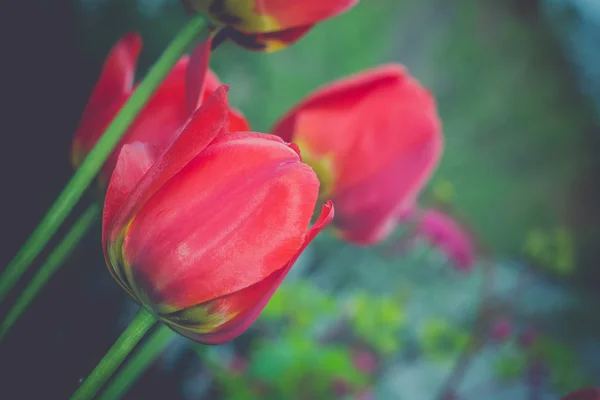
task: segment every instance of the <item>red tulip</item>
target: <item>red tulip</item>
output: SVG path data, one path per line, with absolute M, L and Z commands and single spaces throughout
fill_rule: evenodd
M 475 263 L 475 249 L 471 237 L 467 231 L 463 228 L 450 216 L 441 211 L 433 209 L 429 209 L 424 211 L 418 224 L 416 235 L 430 242 L 434 246 L 447 255 L 457 269 L 464 272 L 468 272 L 472 270 Z
M 581 389 L 574 392 L 562 398 L 561 400 L 600 400 L 600 388 L 584 388 L 586 389 Z
M 206 14 L 218 25 L 225 25 L 222 35 L 227 37 L 242 46 L 252 50 L 272 52 L 285 48 L 303 36 L 317 23 L 346 11 L 356 4 L 359 0 L 240 0 L 182 0 L 188 8 Z
M 227 119 L 227 100 L 225 88 L 220 88 L 197 111 L 174 142 L 159 157 L 148 144 L 136 143 L 123 146 L 108 188 L 103 219 L 103 246 L 108 266 L 113 276 L 133 298 L 156 314 L 159 319 L 184 336 L 203 343 L 216 344 L 231 340 L 239 335 L 254 321 L 306 246 L 333 217 L 333 208 L 330 202 L 323 207 L 323 212 L 313 227 L 307 231 L 318 195 L 319 182 L 313 171 L 301 161 L 295 147 L 274 136 L 255 133 L 222 133 Z
M 395 225 L 401 211 L 412 207 L 418 194 L 428 180 L 441 155 L 442 143 L 440 124 L 432 96 L 399 65 L 385 65 L 333 83 L 318 90 L 294 108 L 275 125 L 273 132 L 286 141 L 292 141 L 300 147 L 304 159 L 317 173 L 321 182 L 321 197 L 333 198 L 336 208 L 335 226 L 342 237 L 357 244 L 370 244 L 385 238 Z
M 139 114 L 105 164 L 101 176 L 104 182 L 108 182 L 120 149 L 124 144 L 138 141 L 154 145 L 158 151 L 164 150 L 174 138 L 200 102 L 206 99 L 221 84 L 215 74 L 208 70 L 208 53 L 203 57 L 195 57 L 201 65 L 190 66 L 189 56 L 182 57 Z M 76 132 L 72 148 L 72 163 L 76 168 L 81 164 L 117 113 L 132 94 L 134 89 L 134 78 L 137 60 L 142 45 L 140 37 L 135 34 L 126 34 L 112 49 L 104 65 L 98 82 L 95 87 Z M 244 117 L 237 111 L 230 109 L 229 116 L 229 129 L 233 131 L 246 131 L 250 128 Z M 199 82 L 190 90 L 186 90 L 186 81 Z M 207 51 L 201 47 L 199 51 Z

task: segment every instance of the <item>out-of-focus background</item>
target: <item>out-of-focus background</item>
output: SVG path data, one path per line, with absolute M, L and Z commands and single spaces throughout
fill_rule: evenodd
M 443 209 L 470 231 L 481 255 L 471 271 L 460 270 L 444 253 L 425 241 L 406 240 L 409 228 L 403 227 L 385 243 L 370 249 L 355 248 L 324 233 L 310 246 L 254 327 L 231 345 L 202 347 L 174 337 L 165 351 L 124 397 L 128 399 L 445 399 L 556 399 L 579 386 L 600 385 L 600 279 L 598 153 L 600 133 L 600 1 L 592 0 L 363 0 L 353 11 L 321 24 L 291 48 L 272 55 L 249 53 L 226 43 L 215 52 L 211 66 L 229 86 L 231 102 L 246 114 L 256 131 L 267 132 L 275 120 L 306 94 L 329 81 L 386 62 L 400 62 L 435 94 L 444 126 L 445 152 L 440 165 L 420 204 Z M 4 128 L 2 225 L 5 231 L 0 259 L 6 265 L 70 177 L 69 146 L 77 123 L 109 49 L 127 31 L 140 30 L 145 41 L 138 76 L 142 75 L 187 18 L 178 0 L 38 0 L 11 5 L 3 41 L 2 108 Z M 137 310 L 107 274 L 101 252 L 98 228 L 90 234 L 0 347 L 3 392 L 11 399 L 66 398 L 106 351 Z

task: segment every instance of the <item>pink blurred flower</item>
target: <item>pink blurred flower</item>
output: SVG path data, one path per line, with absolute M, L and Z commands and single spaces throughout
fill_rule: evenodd
M 376 355 L 367 350 L 361 349 L 354 352 L 352 356 L 353 362 L 355 367 L 360 371 L 366 374 L 370 374 L 374 373 L 378 365 L 378 361 Z
M 342 396 L 346 395 L 350 392 L 351 388 L 347 380 L 338 376 L 331 381 L 331 388 L 333 392 L 336 396 Z
M 503 342 L 511 336 L 512 330 L 512 321 L 507 316 L 503 316 L 498 318 L 492 322 L 490 335 L 493 340 L 499 343 Z
M 433 209 L 423 210 L 422 218 L 418 223 L 416 235 L 426 240 L 441 251 L 445 253 L 459 270 L 465 272 L 470 272 L 473 268 L 475 260 L 475 251 L 472 239 L 468 232 L 462 227 L 450 216 L 439 210 Z

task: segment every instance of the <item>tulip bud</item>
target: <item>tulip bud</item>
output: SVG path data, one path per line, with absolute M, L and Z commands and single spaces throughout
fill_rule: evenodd
M 335 228 L 343 239 L 359 244 L 371 244 L 385 238 L 397 223 L 398 216 L 403 210 L 412 208 L 418 194 L 430 177 L 441 155 L 442 143 L 440 124 L 432 96 L 399 65 L 386 65 L 330 84 L 318 90 L 295 107 L 276 124 L 272 131 L 286 141 L 294 141 L 301 150 L 304 161 L 312 167 L 321 181 L 321 198 L 332 196 L 336 206 Z
M 225 89 L 221 88 L 196 112 L 174 142 L 159 156 L 147 144 L 136 143 L 123 146 L 108 188 L 103 219 L 103 246 L 108 266 L 113 276 L 134 299 L 153 312 L 157 318 L 184 336 L 203 343 L 218 344 L 234 339 L 252 323 L 280 284 L 302 251 L 314 237 L 333 217 L 333 204 L 327 203 L 315 225 L 307 231 L 318 194 L 319 183 L 313 171 L 301 161 L 296 151 L 277 137 L 253 133 L 234 133 L 220 135 L 227 120 L 227 101 Z
M 188 8 L 208 15 L 217 25 L 226 26 L 223 30 L 221 35 L 227 37 L 241 46 L 251 50 L 271 52 L 280 50 L 295 42 L 310 30 L 317 23 L 341 13 L 354 6 L 359 0 L 240 0 L 183 0 L 184 5 Z
M 138 115 L 106 162 L 101 173 L 101 181 L 105 183 L 109 180 L 121 147 L 125 144 L 139 141 L 153 146 L 159 151 L 165 150 L 201 102 L 205 100 L 216 90 L 220 83 L 216 75 L 208 69 L 208 52 L 204 52 L 203 57 L 195 57 L 201 61 L 202 66 L 191 66 L 188 55 L 181 58 Z M 137 59 L 142 45 L 141 38 L 135 34 L 126 34 L 112 49 L 104 65 L 99 79 L 88 102 L 76 132 L 72 147 L 72 162 L 75 169 L 79 166 L 94 146 L 110 123 L 134 91 L 134 81 Z M 250 128 L 244 117 L 237 110 L 229 109 L 229 131 L 246 131 Z M 196 82 L 194 90 L 187 90 L 189 81 Z

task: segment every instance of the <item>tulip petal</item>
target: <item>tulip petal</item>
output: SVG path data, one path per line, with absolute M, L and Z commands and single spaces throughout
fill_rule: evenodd
M 250 131 L 250 124 L 241 112 L 234 108 L 230 107 L 228 117 L 228 125 L 226 131 L 227 133 L 232 132 L 245 132 Z M 204 93 L 202 97 L 202 102 L 205 102 L 220 85 L 221 87 L 221 82 L 215 73 L 209 69 L 206 74 L 204 86 Z
M 222 86 L 212 95 L 204 105 L 197 110 L 173 142 L 151 167 L 132 191 L 111 222 L 106 237 L 106 241 L 114 241 L 135 214 L 156 191 L 182 169 L 212 141 L 221 130 L 227 118 L 227 100 L 226 87 Z
M 301 254 L 319 232 L 331 222 L 334 216 L 333 202 L 329 201 L 323 205 L 321 214 L 316 222 L 307 233 L 304 243 L 290 261 L 284 266 L 256 284 L 231 294 L 185 310 L 182 318 L 173 320 L 174 315 L 163 316 L 163 320 L 179 333 L 193 340 L 206 344 L 215 345 L 224 343 L 234 339 L 243 333 L 252 324 L 262 311 Z M 219 316 L 212 321 L 227 321 L 217 326 L 210 326 L 205 323 L 206 316 L 215 314 Z
M 142 44 L 141 38 L 136 33 L 129 33 L 122 38 L 112 49 L 103 66 L 101 74 L 85 109 L 77 128 L 71 152 L 72 163 L 74 167 L 78 167 L 85 157 L 87 149 L 93 147 L 99 136 L 132 92 L 135 75 L 136 65 Z
M 215 82 L 216 76 L 213 74 L 210 78 L 213 82 L 207 83 L 207 75 L 209 67 L 212 38 L 211 34 L 207 39 L 201 42 L 196 46 L 191 55 L 190 58 L 189 68 L 187 70 L 187 92 L 186 90 L 188 108 L 192 113 L 200 106 L 205 89 L 213 85 L 210 84 Z M 212 91 L 216 90 L 216 87 L 212 89 Z
M 120 144 L 137 142 L 150 143 L 160 152 L 168 147 L 192 113 L 186 107 L 186 74 L 189 64 L 188 56 L 183 56 L 176 64 L 154 93 L 146 105 L 140 112 L 121 140 Z M 103 170 L 105 175 L 109 176 L 116 163 L 118 152 L 113 152 L 105 163 Z M 98 131 L 96 141 L 100 137 L 104 128 Z M 96 143 L 87 143 L 90 148 Z M 107 121 L 108 125 L 112 117 Z
M 383 86 L 392 84 L 406 74 L 406 70 L 400 66 L 393 64 L 389 64 L 329 83 L 319 88 L 299 103 L 293 108 L 281 119 L 277 123 L 272 130 L 273 133 L 278 135 L 287 142 L 291 142 L 295 133 L 295 127 L 297 118 L 300 112 L 306 109 L 326 107 L 335 104 L 337 108 L 341 109 L 355 103 L 361 101 L 367 91 L 371 88 L 375 89 L 375 86 Z
M 114 278 L 131 294 L 131 289 L 125 280 L 124 275 L 118 270 L 114 270 L 110 267 L 119 264 L 110 262 L 109 251 L 107 244 L 107 235 L 108 229 L 115 215 L 125 201 L 127 197 L 136 185 L 150 168 L 156 159 L 156 154 L 151 145 L 137 142 L 135 143 L 126 145 L 121 149 L 117 163 L 108 186 L 107 192 L 104 204 L 102 223 L 102 228 L 103 248 L 109 269 Z
M 395 214 L 413 206 L 416 198 L 437 165 L 442 149 L 441 130 L 434 99 L 402 66 L 391 64 L 368 70 L 354 76 L 337 81 L 319 89 L 300 103 L 275 125 L 273 132 L 287 141 L 292 140 L 300 146 L 307 161 L 319 174 L 325 194 L 333 198 L 337 209 L 336 227 L 343 237 L 358 244 L 370 244 L 383 238 L 396 224 Z
M 334 190 L 339 190 L 364 180 L 381 170 L 382 166 L 388 164 L 404 150 L 423 140 L 441 141 L 440 124 L 432 96 L 399 65 L 390 64 L 362 72 L 354 76 L 337 81 L 317 90 L 293 109 L 273 128 L 272 132 L 287 141 L 300 141 L 308 146 L 312 155 L 326 157 L 333 154 L 334 169 L 337 176 Z
M 334 198 L 338 211 L 336 221 L 336 227 L 339 234 L 345 239 L 358 244 L 368 245 L 384 239 L 395 226 L 398 220 L 398 213 L 413 206 L 419 193 L 427 182 L 435 166 L 441 152 L 441 146 L 436 142 L 430 142 L 424 141 L 398 157 L 378 174 L 369 178 L 361 183 L 335 193 Z
M 208 39 L 198 44 L 191 55 L 189 66 L 187 69 L 187 87 L 186 92 L 188 109 L 194 111 L 213 94 L 221 84 L 220 80 L 214 72 L 209 69 L 212 40 L 212 34 Z M 250 125 L 244 116 L 236 109 L 230 108 L 229 113 L 229 121 L 225 130 L 227 132 L 233 132 L 246 131 L 250 130 Z
M 124 36 L 112 49 L 103 67 L 101 75 L 94 89 L 89 102 L 89 107 L 96 107 L 100 105 L 112 102 L 115 98 L 119 98 L 121 95 L 128 94 L 132 91 L 135 75 L 137 60 L 141 49 L 142 43 L 140 36 L 134 33 L 129 33 Z

